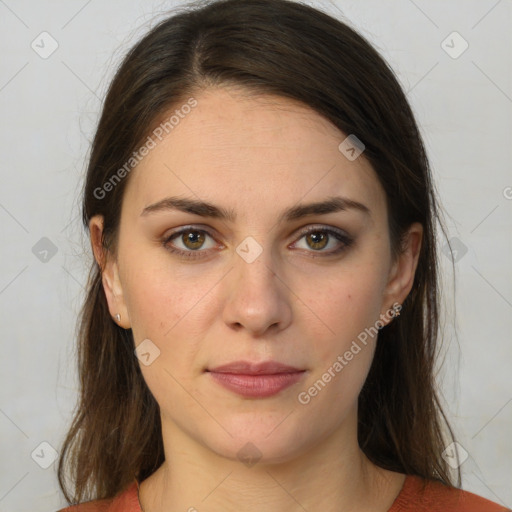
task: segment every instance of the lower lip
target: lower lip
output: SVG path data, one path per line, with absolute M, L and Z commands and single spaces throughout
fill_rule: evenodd
M 257 375 L 237 374 L 209 372 L 214 380 L 224 387 L 242 396 L 256 398 L 263 398 L 275 395 L 286 388 L 298 382 L 303 377 L 304 371 L 300 372 L 275 374 Z

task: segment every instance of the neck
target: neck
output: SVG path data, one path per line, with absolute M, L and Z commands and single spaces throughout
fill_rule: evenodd
M 243 510 L 247 512 L 260 512 L 264 506 L 265 512 L 330 511 L 387 512 L 401 488 L 404 480 L 403 475 L 383 470 L 372 464 L 358 447 L 355 428 L 340 429 L 317 445 L 286 461 L 269 463 L 263 456 L 254 466 L 221 456 L 192 439 L 174 425 L 164 432 L 165 461 L 160 468 L 140 485 L 139 497 L 143 512 L 162 512 L 172 510 L 222 512 L 234 510 Z M 166 439 L 172 439 L 173 443 L 165 443 Z M 353 433 L 347 438 L 347 430 Z

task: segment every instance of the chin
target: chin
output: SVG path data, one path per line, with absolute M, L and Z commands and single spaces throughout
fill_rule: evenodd
M 271 415 L 271 420 L 264 421 L 260 415 L 256 417 L 250 415 L 228 422 L 221 422 L 233 437 L 231 437 L 226 433 L 214 439 L 203 439 L 206 446 L 218 455 L 227 459 L 241 462 L 248 467 L 258 464 L 280 464 L 292 461 L 318 443 L 325 434 L 318 428 L 316 432 L 309 429 L 306 433 L 292 413 L 287 419 L 287 414 Z

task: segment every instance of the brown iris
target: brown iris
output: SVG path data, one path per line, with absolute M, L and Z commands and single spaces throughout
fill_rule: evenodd
M 328 239 L 328 235 L 324 233 L 318 232 L 312 232 L 306 235 L 306 239 L 308 244 L 313 249 L 322 249 L 326 246 Z
M 198 231 L 188 231 L 182 235 L 182 240 L 185 246 L 190 249 L 198 249 L 204 244 L 205 238 L 205 234 Z

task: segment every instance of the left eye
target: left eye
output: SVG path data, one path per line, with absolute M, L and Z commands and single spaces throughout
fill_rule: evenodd
M 342 232 L 329 228 L 313 228 L 301 233 L 302 235 L 298 241 L 293 244 L 295 247 L 308 250 L 312 248 L 314 252 L 320 252 L 330 254 L 338 253 L 349 246 L 353 240 Z M 302 247 L 298 246 L 301 240 L 305 241 Z M 323 250 L 327 248 L 334 249 L 332 250 Z

